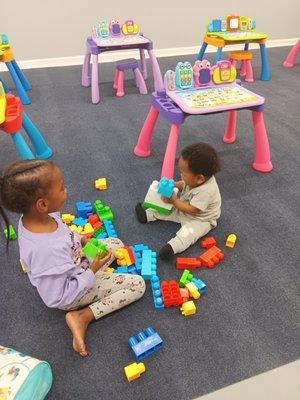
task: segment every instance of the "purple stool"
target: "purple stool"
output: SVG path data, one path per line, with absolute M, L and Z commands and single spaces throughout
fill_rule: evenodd
M 124 88 L 124 71 L 132 69 L 135 76 L 136 86 L 138 87 L 141 94 L 147 94 L 147 88 L 143 77 L 138 67 L 138 61 L 135 59 L 124 59 L 126 60 L 121 60 L 117 62 L 115 75 L 114 80 L 113 88 L 117 90 L 116 96 L 121 97 L 125 95 Z

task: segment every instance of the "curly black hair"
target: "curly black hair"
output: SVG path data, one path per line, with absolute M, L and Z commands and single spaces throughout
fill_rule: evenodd
M 207 179 L 214 175 L 221 170 L 221 164 L 220 159 L 217 153 L 214 148 L 210 145 L 202 142 L 198 142 L 185 147 L 181 152 L 182 158 L 186 161 L 191 172 L 196 175 L 199 174 L 203 175 Z

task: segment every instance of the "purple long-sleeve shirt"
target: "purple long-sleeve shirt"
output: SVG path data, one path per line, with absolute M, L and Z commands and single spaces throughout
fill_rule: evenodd
M 20 257 L 25 263 L 27 267 L 27 271 L 30 281 L 37 289 L 42 299 L 47 306 L 53 308 L 60 308 L 70 304 L 75 300 L 79 299 L 86 291 L 95 285 L 95 276 L 92 270 L 88 266 L 88 260 L 82 259 L 80 254 L 81 246 L 80 236 L 75 232 L 71 232 L 67 226 L 63 223 L 58 213 L 51 214 L 57 223 L 57 231 L 50 233 L 33 233 L 27 230 L 23 225 L 21 217 L 18 228 L 18 239 L 20 251 Z

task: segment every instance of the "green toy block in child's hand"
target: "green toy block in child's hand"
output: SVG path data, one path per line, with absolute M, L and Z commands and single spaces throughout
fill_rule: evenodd
M 106 254 L 106 248 L 105 244 L 101 242 L 94 238 L 93 238 L 85 244 L 85 245 L 82 249 L 82 253 L 86 256 L 94 260 L 98 252 L 100 254 L 100 258 L 103 258 Z
M 4 230 L 4 234 L 6 238 L 9 238 L 9 240 L 13 240 L 17 239 L 17 235 L 13 226 L 11 225 L 9 225 L 9 233 L 8 235 L 8 230 L 6 227 Z

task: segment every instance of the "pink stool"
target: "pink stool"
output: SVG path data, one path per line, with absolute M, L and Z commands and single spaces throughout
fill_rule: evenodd
M 283 64 L 284 67 L 288 68 L 292 68 L 294 65 L 296 56 L 300 49 L 300 39 L 299 39 L 290 51 L 286 59 Z
M 240 75 L 241 76 L 245 76 L 245 81 L 248 82 L 252 82 L 254 81 L 253 76 L 252 64 L 251 63 L 252 57 L 252 53 L 248 51 L 234 51 L 230 53 L 229 58 L 233 65 L 236 67 L 237 62 L 239 61 L 241 62 Z
M 133 71 L 135 78 L 137 88 L 138 87 L 141 94 L 147 94 L 147 88 L 145 82 L 141 73 L 138 67 L 138 61 L 135 59 L 127 59 L 125 60 L 121 60 L 117 62 L 115 75 L 114 80 L 113 88 L 117 90 L 116 94 L 119 98 L 125 95 L 124 88 L 124 71 L 130 69 Z

